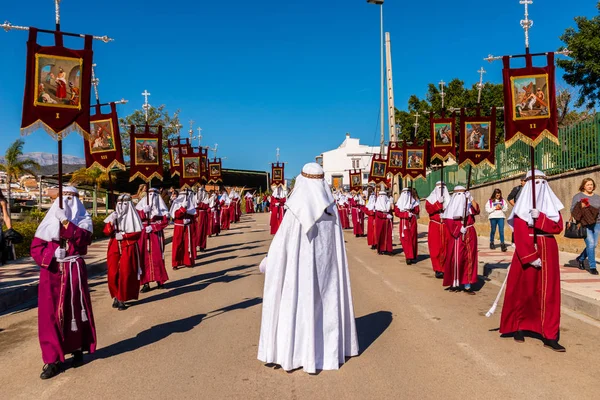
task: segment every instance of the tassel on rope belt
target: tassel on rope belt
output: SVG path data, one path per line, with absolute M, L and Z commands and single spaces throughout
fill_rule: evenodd
M 82 322 L 88 321 L 87 313 L 85 307 L 83 296 L 83 293 L 81 281 L 81 272 L 77 262 L 82 256 L 77 255 L 73 255 L 65 258 L 61 260 L 56 260 L 62 265 L 63 269 L 68 264 L 69 274 L 69 283 L 71 295 L 70 303 L 71 309 L 71 332 L 77 332 L 78 328 L 77 323 L 75 318 L 74 305 L 73 275 L 72 270 L 73 264 L 75 264 L 77 270 L 78 276 L 78 284 L 80 296 L 81 314 L 81 318 Z

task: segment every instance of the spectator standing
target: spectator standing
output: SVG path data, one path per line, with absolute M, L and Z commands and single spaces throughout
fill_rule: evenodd
M 600 233 L 600 196 L 594 193 L 596 186 L 594 179 L 589 178 L 585 178 L 580 186 L 579 191 L 573 198 L 571 208 L 571 212 L 574 219 L 587 228 L 587 235 L 585 241 L 586 247 L 577 259 L 579 265 L 579 269 L 585 270 L 584 262 L 587 257 L 588 261 L 590 274 L 598 275 L 596 264 L 595 251 Z
M 525 184 L 526 180 L 526 176 L 527 175 L 523 174 L 520 179 L 520 185 L 513 188 L 509 194 L 507 198 L 508 203 L 514 208 L 515 204 L 519 197 L 522 189 Z M 511 235 L 512 248 L 513 247 L 515 247 L 514 240 L 514 231 Z
M 505 214 L 508 208 L 508 202 L 503 199 L 501 190 L 495 188 L 490 198 L 486 203 L 485 207 L 486 211 L 489 215 L 489 219 L 491 228 L 490 237 L 490 249 L 495 250 L 495 243 L 494 245 L 496 229 L 498 229 L 502 252 L 507 252 L 507 247 L 504 238 L 504 228 L 506 216 Z
M 7 229 L 11 229 L 12 227 L 10 216 L 8 209 L 8 201 L 0 189 L 0 265 L 4 264 L 8 258 L 9 248 L 10 246 L 5 239 L 3 231 L 5 225 Z

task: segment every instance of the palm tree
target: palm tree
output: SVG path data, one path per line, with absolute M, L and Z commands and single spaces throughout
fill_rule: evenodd
M 7 192 L 8 198 L 8 211 L 10 215 L 11 182 L 18 182 L 20 177 L 26 174 L 36 175 L 34 170 L 40 170 L 40 165 L 35 160 L 23 157 L 23 153 L 24 141 L 21 139 L 16 139 L 6 151 L 4 163 L 0 163 L 0 171 L 4 171 L 7 175 L 8 181 L 8 188 Z
M 87 169 L 84 167 L 73 173 L 70 182 L 72 184 L 84 184 L 93 186 L 93 212 L 94 216 L 97 216 L 97 194 L 99 187 L 103 185 L 109 181 L 109 177 L 108 173 L 98 168 Z

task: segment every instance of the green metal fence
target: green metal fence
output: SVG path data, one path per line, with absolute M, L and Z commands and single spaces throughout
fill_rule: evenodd
M 545 138 L 536 148 L 536 168 L 543 170 L 548 175 L 554 175 L 591 166 L 600 165 L 600 113 L 596 113 L 594 117 L 559 130 L 559 146 Z M 478 185 L 496 181 L 524 173 L 529 169 L 529 146 L 522 142 L 517 142 L 507 149 L 503 143 L 496 145 L 496 169 L 485 166 L 473 168 L 471 185 Z M 468 168 L 459 168 L 457 164 L 444 167 L 444 180 L 451 191 L 457 185 L 466 185 Z M 415 187 L 421 197 L 427 196 L 433 189 L 436 182 L 440 180 L 441 176 L 439 171 L 433 171 L 428 176 L 426 181 L 422 180 L 415 181 Z

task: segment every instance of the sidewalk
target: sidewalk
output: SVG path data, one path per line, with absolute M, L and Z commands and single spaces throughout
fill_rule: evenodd
M 562 306 L 582 313 L 600 321 L 600 278 L 586 271 L 578 270 L 576 260 L 577 254 L 560 252 L 559 256 L 562 296 Z M 479 275 L 493 280 L 502 283 L 506 276 L 508 267 L 515 251 L 509 244 L 508 252 L 501 252 L 499 247 L 495 250 L 489 249 L 489 237 L 478 236 Z M 420 234 L 419 251 L 428 254 L 426 235 L 428 229 L 427 225 L 419 224 L 418 229 Z
M 39 280 L 39 268 L 30 256 L 9 263 L 0 267 L 0 313 L 26 302 L 37 297 Z M 89 275 L 105 272 L 107 267 L 106 264 L 106 251 L 108 243 L 107 238 L 93 242 L 88 248 L 88 254 L 84 257 Z

